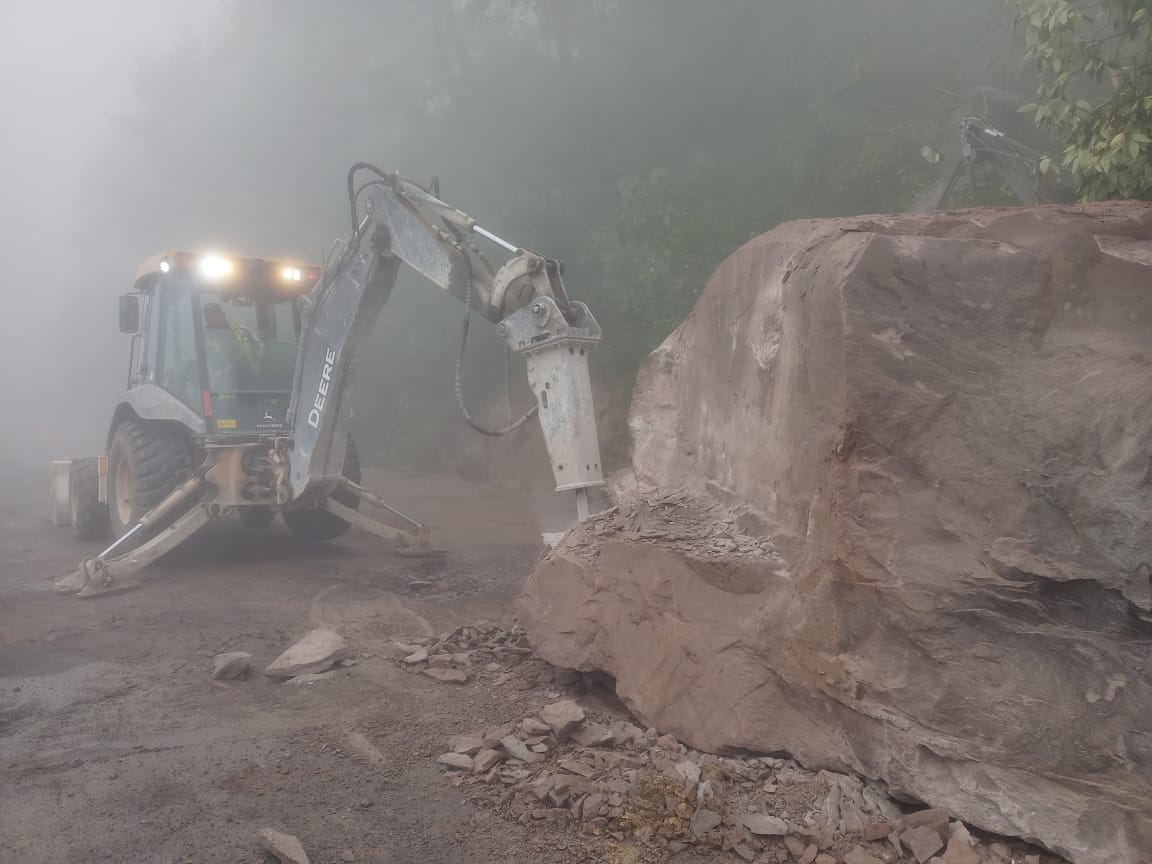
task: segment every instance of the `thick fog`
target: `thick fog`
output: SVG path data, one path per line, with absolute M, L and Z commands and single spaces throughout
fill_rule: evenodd
M 110 254 L 92 260 L 92 251 L 116 238 L 93 207 L 92 159 L 110 143 L 116 122 L 135 110 L 139 70 L 144 59 L 171 51 L 182 39 L 193 38 L 214 14 L 215 2 L 182 3 L 177 0 L 118 0 L 114 3 L 2 0 L 0 7 L 0 234 L 0 355 L 8 384 L 0 417 L 0 453 L 6 463 L 42 462 L 58 453 L 65 457 L 99 449 L 126 366 L 125 345 L 116 328 L 114 297 L 129 284 L 137 262 Z
M 0 443 L 6 456 L 33 461 L 99 452 L 126 366 L 127 339 L 116 332 L 115 296 L 129 289 L 138 262 L 163 248 L 211 249 L 319 261 L 333 239 L 348 232 L 343 173 L 359 159 L 424 180 L 438 174 L 444 197 L 517 243 L 566 260 L 570 291 L 591 303 L 608 337 L 595 366 L 601 393 L 619 409 L 637 362 L 684 317 L 711 270 L 740 243 L 786 219 L 906 208 L 940 173 L 923 155 L 925 147 L 946 149 L 952 121 L 976 87 L 1029 88 L 1001 0 L 732 0 L 718 5 L 691 0 L 423 0 L 149 2 L 51 3 L 11 0 L 0 8 L 2 227 L 0 343 L 8 382 Z M 378 329 L 358 380 L 355 424 L 364 452 L 434 468 L 454 467 L 467 439 L 454 403 L 452 378 L 461 314 L 458 304 L 415 279 L 406 279 Z M 479 324 L 469 358 L 469 391 L 482 412 L 500 404 L 503 357 Z

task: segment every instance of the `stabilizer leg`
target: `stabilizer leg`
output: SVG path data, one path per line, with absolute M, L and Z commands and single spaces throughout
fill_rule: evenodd
M 136 573 L 179 545 L 202 527 L 211 518 L 207 505 L 198 505 L 179 518 L 170 526 L 135 549 L 121 556 L 110 559 L 99 557 L 85 559 L 77 571 L 56 583 L 56 590 L 61 593 L 74 593 L 81 598 L 89 598 L 133 590 L 143 585 L 143 581 L 135 577 Z
M 138 534 L 147 532 L 165 521 L 188 501 L 199 494 L 203 486 L 203 478 L 193 477 L 176 489 L 162 502 L 146 514 L 127 532 L 100 555 L 83 561 L 78 570 L 55 583 L 56 592 L 88 597 L 131 590 L 141 585 L 132 575 L 180 544 L 205 524 L 211 517 L 209 502 L 200 502 L 138 547 L 115 557 L 108 557 Z
M 444 550 L 434 548 L 431 543 L 428 529 L 424 526 L 414 522 L 415 528 L 398 529 L 371 518 L 328 497 L 325 503 L 325 508 L 334 515 L 347 522 L 395 544 L 393 550 L 398 556 L 415 558 L 436 556 L 446 554 Z M 399 513 L 392 508 L 387 507 L 390 512 Z

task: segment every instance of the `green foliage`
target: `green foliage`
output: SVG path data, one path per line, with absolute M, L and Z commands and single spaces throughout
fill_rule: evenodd
M 704 158 L 678 165 L 656 167 L 644 176 L 625 179 L 620 185 L 616 213 L 590 237 L 589 251 L 599 265 L 600 281 L 589 297 L 611 330 L 621 333 L 622 340 L 608 343 L 608 362 L 621 368 L 631 368 L 683 320 L 714 269 L 724 257 L 771 222 L 770 199 L 758 200 L 747 192 L 746 179 L 737 172 Z
M 1024 27 L 1027 56 L 1036 61 L 1043 76 L 1036 102 L 1021 109 L 1033 112 L 1038 124 L 1050 128 L 1067 141 L 1062 166 L 1076 178 L 1082 199 L 1152 198 L 1152 2 L 1148 0 L 1019 0 L 1019 21 Z M 1036 167 L 1044 175 L 1058 168 L 1047 158 Z

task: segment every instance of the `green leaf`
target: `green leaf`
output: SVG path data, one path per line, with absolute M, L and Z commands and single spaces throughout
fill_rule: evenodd
M 1052 163 L 1050 156 L 1044 156 L 1039 160 L 1038 169 L 1041 174 L 1046 175 L 1051 171 Z

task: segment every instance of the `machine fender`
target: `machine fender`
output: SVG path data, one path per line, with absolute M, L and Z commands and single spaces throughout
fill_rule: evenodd
M 205 435 L 207 431 L 206 421 L 179 399 L 164 389 L 155 385 L 145 384 L 126 391 L 119 397 L 107 437 L 106 448 L 110 448 L 112 439 L 116 429 L 125 419 L 137 418 L 147 420 L 175 422 L 189 430 L 192 435 Z

